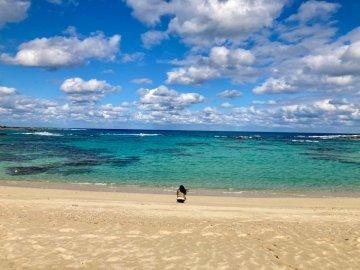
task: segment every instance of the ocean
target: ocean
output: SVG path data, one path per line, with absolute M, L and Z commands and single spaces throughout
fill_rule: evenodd
M 0 179 L 4 180 L 61 182 L 140 186 L 156 188 L 173 188 L 182 184 L 191 189 L 217 189 L 233 191 L 263 190 L 284 191 L 360 191 L 360 135 L 350 134 L 271 133 L 259 132 L 235 132 L 136 130 L 67 129 L 45 129 L 41 130 L 17 129 L 15 130 L 0 130 Z

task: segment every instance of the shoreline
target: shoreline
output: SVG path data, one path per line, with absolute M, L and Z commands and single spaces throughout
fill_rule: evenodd
M 176 187 L 155 187 L 132 185 L 113 184 L 103 183 L 79 182 L 52 182 L 44 180 L 42 181 L 14 180 L 8 180 L 0 179 L 0 186 L 47 189 L 73 190 L 86 191 L 105 192 L 128 193 L 153 194 L 161 194 L 170 195 L 176 193 Z M 221 189 L 189 189 L 189 196 L 204 196 L 227 197 L 254 198 L 332 198 L 341 197 L 348 198 L 360 198 L 360 191 L 329 191 L 319 190 L 315 191 L 305 190 L 281 190 L 277 191 L 273 190 L 243 190 Z

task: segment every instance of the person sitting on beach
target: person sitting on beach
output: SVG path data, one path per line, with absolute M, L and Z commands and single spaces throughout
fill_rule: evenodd
M 183 185 L 180 185 L 179 189 L 177 191 L 177 202 L 180 203 L 184 203 L 186 199 L 186 195 L 187 191 Z

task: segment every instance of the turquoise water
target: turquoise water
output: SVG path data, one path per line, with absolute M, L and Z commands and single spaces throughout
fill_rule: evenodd
M 175 187 L 182 183 L 190 188 L 249 190 L 299 190 L 360 191 L 360 135 L 305 134 L 295 133 L 209 132 L 183 131 L 108 130 L 45 130 L 39 131 L 19 130 L 1 131 L 0 142 L 0 179 L 27 180 L 42 180 L 68 182 L 109 183 L 158 187 Z

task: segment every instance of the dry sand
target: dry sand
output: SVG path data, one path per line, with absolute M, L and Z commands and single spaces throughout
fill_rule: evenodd
M 174 196 L 159 194 L 145 194 L 11 187 L 0 186 L 0 269 L 176 269 L 360 269 L 360 198 L 247 198 L 200 196 L 189 196 L 187 204 L 176 204 Z

